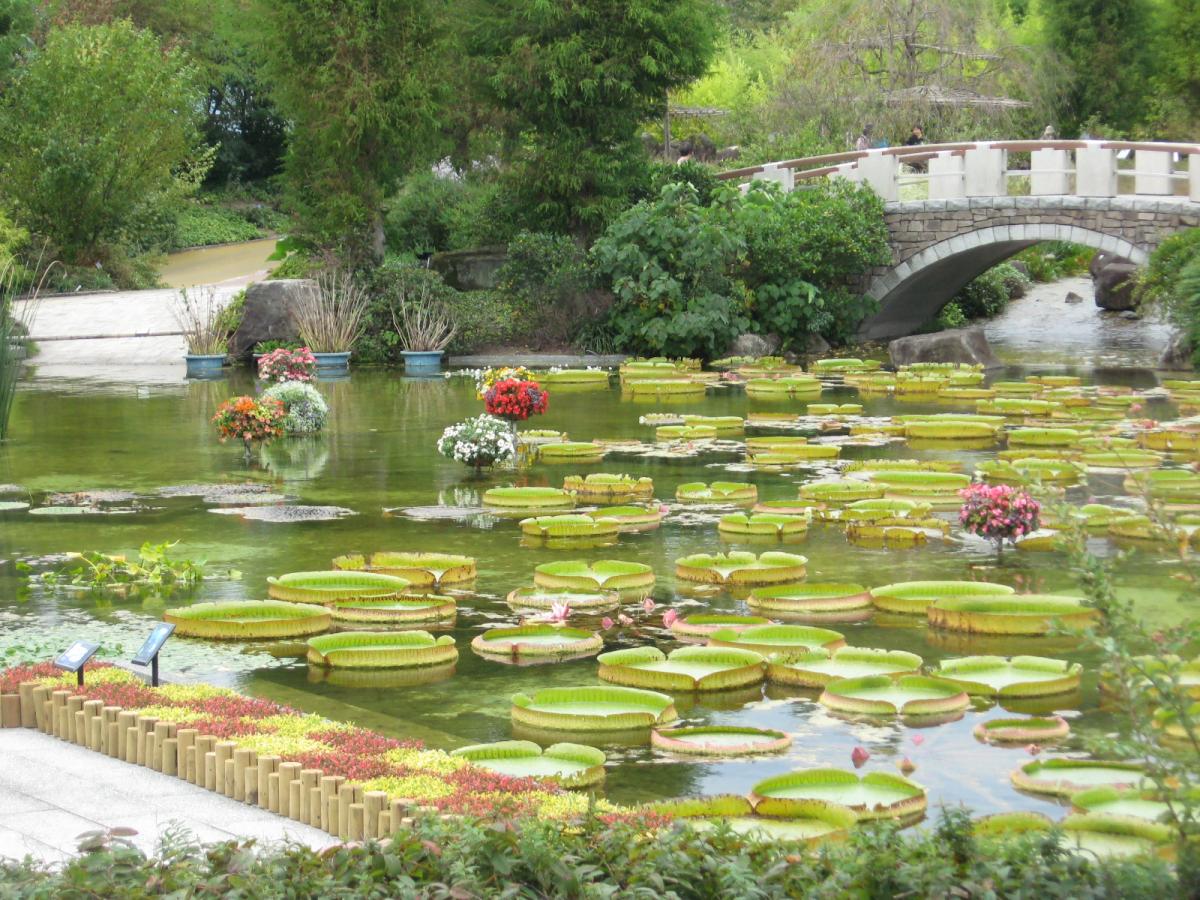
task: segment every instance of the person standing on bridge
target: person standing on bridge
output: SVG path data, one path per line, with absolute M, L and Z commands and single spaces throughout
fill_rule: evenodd
M 910 135 L 904 142 L 904 146 L 919 146 L 925 143 L 923 127 L 919 124 L 915 124 L 912 128 Z M 914 161 L 909 164 L 914 171 L 922 173 L 927 170 L 927 163 L 922 160 L 920 161 Z
M 855 143 L 855 151 L 865 151 L 870 149 L 872 145 L 873 125 L 868 123 L 863 126 L 862 130 Z

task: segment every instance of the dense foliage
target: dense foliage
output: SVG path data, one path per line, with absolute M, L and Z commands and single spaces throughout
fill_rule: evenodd
M 558 823 L 529 822 L 516 826 L 425 818 L 386 841 L 344 846 L 321 854 L 301 847 L 262 851 L 249 844 L 225 843 L 204 848 L 173 841 L 152 859 L 116 840 L 103 840 L 94 852 L 77 857 L 61 870 L 10 862 L 0 867 L 0 896 L 43 898 L 113 896 L 136 898 L 227 893 L 257 897 L 491 897 L 608 898 L 613 897 L 718 898 L 972 897 L 1155 900 L 1186 895 L 1186 888 L 1165 864 L 1150 860 L 1105 860 L 1066 851 L 1053 832 L 1002 841 L 974 837 L 965 812 L 947 809 L 935 828 L 903 834 L 890 826 L 861 827 L 844 843 L 830 843 L 806 853 L 793 844 L 757 841 L 723 827 L 700 831 L 681 825 L 667 827 L 648 838 L 641 827 L 586 818 L 570 829 Z
M 1200 363 L 1200 228 L 1193 228 L 1176 234 L 1162 241 L 1151 256 L 1149 263 L 1139 274 L 1135 294 L 1140 304 L 1146 307 L 1157 307 L 1165 311 L 1168 319 L 1185 337 L 1191 346 L 1195 363 Z

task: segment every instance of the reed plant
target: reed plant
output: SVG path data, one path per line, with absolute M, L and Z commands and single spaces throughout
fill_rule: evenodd
M 212 288 L 195 288 L 190 291 L 186 289 L 179 291 L 173 311 L 177 322 L 185 337 L 189 354 L 201 356 L 206 355 L 222 355 L 226 353 L 230 333 L 227 317 L 223 315 L 223 307 Z
M 39 255 L 32 268 L 28 268 L 13 256 L 0 265 L 0 441 L 7 437 L 11 413 L 31 325 L 40 302 L 40 294 L 48 276 L 56 263 L 44 263 L 43 255 Z
M 410 351 L 443 351 L 453 339 L 457 332 L 457 327 L 447 306 L 431 294 L 428 280 L 423 280 L 413 296 L 408 289 L 402 289 L 398 305 L 391 309 L 392 320 L 402 347 Z
M 314 353 L 350 351 L 363 333 L 369 298 L 367 293 L 350 272 L 339 269 L 329 269 L 317 276 L 315 287 L 300 293 L 293 307 L 293 316 L 300 338 Z

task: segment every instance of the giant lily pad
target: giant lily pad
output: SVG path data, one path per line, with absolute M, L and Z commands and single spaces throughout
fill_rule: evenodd
M 743 512 L 731 512 L 730 516 L 721 516 L 721 521 L 716 524 L 716 531 L 734 538 L 738 536 L 754 536 L 754 538 L 777 538 L 782 539 L 807 533 L 809 529 L 809 516 L 790 516 L 775 514 L 771 512 L 756 512 L 748 516 Z
M 639 730 L 646 729 L 675 720 L 677 716 L 671 697 L 657 692 L 621 687 L 603 686 L 572 688 L 545 688 L 537 691 L 532 697 L 519 693 L 513 696 L 511 714 L 514 722 L 545 730 L 585 732 Z
M 593 563 L 581 561 L 566 561 L 541 564 L 535 568 L 534 577 L 535 585 L 545 588 L 579 591 L 616 591 L 625 599 L 640 599 L 648 594 L 655 581 L 654 571 L 647 564 L 614 560 L 601 560 Z
M 1068 428 L 1019 428 L 1008 431 L 1007 436 L 1010 447 L 1026 446 L 1041 447 L 1070 447 L 1076 445 L 1088 435 L 1085 431 Z
M 921 657 L 908 652 L 856 647 L 842 647 L 832 652 L 824 648 L 777 654 L 768 657 L 767 678 L 773 683 L 813 688 L 824 687 L 834 681 L 854 678 L 916 674 L 922 665 Z
M 792 376 L 778 379 L 756 378 L 748 380 L 745 385 L 747 397 L 769 399 L 819 396 L 822 390 L 821 381 L 808 376 Z
M 590 368 L 586 369 L 563 369 L 559 368 L 537 374 L 538 380 L 547 385 L 565 385 L 596 384 L 608 387 L 609 379 L 609 374 L 607 370 Z
M 769 619 L 759 616 L 751 616 L 731 614 L 695 614 L 678 618 L 669 626 L 672 632 L 682 639 L 707 638 L 713 631 L 726 630 L 732 633 L 754 626 L 772 624 Z
M 1152 855 L 1173 859 L 1177 832 L 1168 825 L 1117 815 L 1091 813 L 1084 815 L 1069 815 L 1059 824 L 1069 843 L 1088 855 L 1103 858 L 1122 858 Z
M 1157 822 L 1169 821 L 1171 810 L 1170 805 L 1166 802 L 1154 790 L 1132 789 L 1118 789 L 1107 785 L 1088 789 L 1070 795 L 1070 800 L 1072 807 L 1082 813 L 1126 817 Z
M 845 622 L 862 621 L 871 616 L 871 601 L 869 592 L 862 585 L 847 583 L 808 583 L 800 585 L 788 585 L 754 589 L 748 599 L 748 606 L 756 612 L 783 617 L 802 617 L 808 620 L 819 620 Z
M 331 617 L 329 611 L 307 604 L 298 604 L 269 600 L 265 601 L 238 601 L 203 603 L 165 610 L 164 621 L 174 624 L 178 635 L 220 639 L 249 640 L 306 636 L 323 632 L 329 628 Z
M 1013 771 L 1010 777 L 1015 786 L 1025 791 L 1063 796 L 1069 796 L 1087 789 L 1102 786 L 1118 788 L 1129 788 L 1142 787 L 1146 781 L 1144 769 L 1136 763 L 1069 759 L 1063 758 L 1051 758 L 1032 761 Z
M 323 571 L 319 572 L 296 572 L 268 578 L 268 593 L 273 598 L 292 602 L 328 604 L 340 599 L 394 597 L 406 591 L 410 585 L 408 580 L 395 576 L 369 572 L 347 571 Z
M 883 487 L 866 482 L 850 479 L 845 480 L 808 482 L 799 488 L 799 499 L 815 504 L 836 505 L 847 505 L 858 501 L 881 498 L 885 492 Z
M 615 521 L 595 518 L 581 514 L 562 514 L 564 515 L 541 516 L 522 519 L 519 523 L 522 533 L 529 537 L 554 541 L 564 541 L 615 537 L 619 532 L 619 526 Z
M 616 609 L 620 605 L 621 599 L 620 595 L 614 591 L 558 590 L 534 586 L 517 589 L 509 593 L 506 599 L 508 604 L 518 611 L 548 611 L 557 606 L 565 606 L 575 611 L 596 614 Z
M 538 661 L 577 658 L 598 652 L 603 646 L 603 639 L 594 632 L 551 624 L 530 624 L 512 627 L 490 629 L 475 637 L 471 645 L 473 650 L 482 656 L 514 662 L 526 661 L 530 659 Z
M 822 647 L 832 650 L 845 645 L 844 636 L 838 632 L 813 626 L 793 625 L 759 625 L 742 629 L 724 628 L 711 632 L 709 636 L 709 646 L 734 647 L 751 650 L 766 655 L 778 652 L 785 652 Z
M 538 451 L 538 460 L 545 463 L 591 463 L 600 462 L 605 454 L 605 448 L 598 444 L 587 442 L 561 442 L 541 446 Z
M 680 484 L 676 491 L 676 499 L 682 502 L 717 503 L 737 503 L 752 502 L 757 499 L 757 487 L 752 484 L 725 482 L 715 482 L 708 484 L 698 483 Z
M 430 594 L 418 594 L 409 596 L 387 597 L 382 599 L 356 598 L 334 601 L 331 607 L 333 619 L 340 622 L 362 622 L 366 623 L 437 622 L 452 620 L 456 617 L 457 605 L 453 597 Z
M 564 478 L 563 489 L 584 498 L 607 502 L 649 499 L 653 494 L 654 487 L 652 479 L 645 477 L 636 477 L 625 474 L 594 473 L 586 476 L 568 476 Z
M 473 557 L 449 554 L 384 551 L 376 553 L 367 558 L 357 554 L 337 557 L 333 561 L 334 569 L 374 572 L 390 575 L 405 579 L 414 587 L 419 589 L 443 587 L 473 581 L 477 574 L 476 563 Z
M 909 438 L 944 441 L 955 441 L 973 439 L 994 439 L 999 431 L 998 426 L 989 422 L 971 421 L 964 419 L 948 419 L 936 421 L 909 421 L 904 424 L 905 436 Z
M 971 480 L 967 475 L 947 472 L 903 471 L 887 471 L 871 473 L 871 482 L 884 488 L 884 496 L 890 499 L 911 499 L 922 500 L 938 506 L 959 504 L 958 492 L 968 486 Z
M 792 583 L 803 580 L 806 574 L 807 559 L 800 555 L 774 551 L 765 552 L 757 556 L 753 553 L 733 551 L 727 554 L 696 554 L 676 560 L 675 574 L 677 578 L 685 581 L 717 585 L 759 585 Z
M 411 668 L 440 665 L 458 660 L 458 653 L 453 636 L 445 635 L 436 637 L 424 631 L 400 631 L 396 632 L 343 632 L 309 639 L 307 657 L 310 664 L 332 668 L 368 669 Z
M 744 429 L 745 422 L 743 418 L 736 416 L 710 416 L 686 414 L 681 417 L 682 423 L 691 426 L 699 425 L 712 427 L 719 433 L 728 434 L 740 432 Z
M 872 675 L 862 677 L 836 680 L 828 683 L 819 699 L 822 705 L 840 712 L 864 715 L 897 715 L 916 723 L 936 721 L 943 722 L 960 718 L 969 705 L 969 696 L 960 686 L 942 679 L 918 675 Z
M 1160 451 L 1180 451 L 1193 452 L 1200 449 L 1200 431 L 1164 427 L 1139 432 L 1137 439 L 1138 443 L 1145 448 Z
M 1006 697 L 1023 697 L 1044 696 L 1069 692 L 1078 689 L 1082 667 L 1077 663 L 1034 656 L 1019 656 L 1008 658 L 993 656 L 975 656 L 941 661 L 935 674 L 953 682 L 973 696 Z
M 570 509 L 576 505 L 576 498 L 568 491 L 546 487 L 502 487 L 486 490 L 482 499 L 484 506 L 512 510 Z
M 877 608 L 890 612 L 924 616 L 929 606 L 941 599 L 964 597 L 983 597 L 997 595 L 1013 595 L 1014 589 L 1005 585 L 985 582 L 934 581 L 894 582 L 870 590 L 871 603 Z
M 750 798 L 758 815 L 790 817 L 808 808 L 812 801 L 850 808 L 860 820 L 913 817 L 923 813 L 928 803 L 924 787 L 901 776 L 880 772 L 871 772 L 861 776 L 855 773 L 837 769 L 807 769 L 772 777 L 755 784 Z
M 1163 464 L 1164 457 L 1159 453 L 1147 450 L 1110 449 L 1106 450 L 1089 450 L 1082 453 L 1080 459 L 1088 469 L 1101 471 L 1108 470 L 1155 469 Z
M 666 507 L 650 505 L 623 505 L 619 506 L 605 507 L 585 514 L 599 521 L 609 521 L 616 524 L 619 532 L 635 532 L 656 529 L 667 513 Z
M 655 437 L 657 441 L 681 441 L 712 440 L 716 438 L 718 433 L 715 427 L 708 425 L 664 425 L 656 428 Z
M 879 498 L 857 501 L 848 505 L 843 509 L 829 512 L 828 516 L 837 520 L 849 523 L 866 524 L 894 522 L 898 520 L 922 520 L 928 518 L 931 512 L 931 504 L 909 500 L 892 500 Z
M 703 726 L 686 728 L 656 729 L 651 734 L 651 742 L 654 747 L 678 754 L 712 756 L 741 756 L 774 753 L 787 749 L 793 741 L 789 735 L 776 730 L 731 726 Z
M 287 524 L 304 522 L 331 521 L 355 515 L 353 510 L 337 506 L 319 505 L 268 505 L 219 508 L 210 509 L 208 512 L 227 515 L 235 515 L 247 520 L 264 522 L 274 524 Z
M 1041 744 L 1066 737 L 1070 731 L 1069 723 L 1059 715 L 1048 717 L 1008 718 L 991 719 L 978 723 L 973 730 L 974 737 L 985 743 L 1012 744 Z
M 1012 595 L 1003 596 L 963 596 L 940 598 L 928 607 L 926 612 L 929 623 L 937 628 L 975 633 L 1015 635 L 1042 635 L 1057 627 L 1083 627 L 1093 624 L 1099 617 L 1097 610 L 1085 606 L 1082 598 L 1052 595 Z
M 646 810 L 685 820 L 694 828 L 702 829 L 724 826 L 739 834 L 765 841 L 802 843 L 806 845 L 816 845 L 822 841 L 843 838 L 857 821 L 857 816 L 850 810 L 839 806 L 817 802 L 797 804 L 789 818 L 770 818 L 752 815 L 750 801 L 743 797 L 725 795 L 700 798 L 685 798 L 660 802 L 648 805 Z
M 752 651 L 715 647 L 682 647 L 671 652 L 669 656 L 654 647 L 640 647 L 609 652 L 599 655 L 599 677 L 603 680 L 622 685 L 666 691 L 709 691 L 736 688 L 761 682 L 764 676 L 764 661 L 761 655 Z
M 509 777 L 549 779 L 569 788 L 582 788 L 594 786 L 604 780 L 606 758 L 603 752 L 594 748 L 572 743 L 557 743 L 542 750 L 537 744 L 527 741 L 502 741 L 497 743 L 472 745 L 452 751 L 451 755 L 468 759 L 472 764 Z

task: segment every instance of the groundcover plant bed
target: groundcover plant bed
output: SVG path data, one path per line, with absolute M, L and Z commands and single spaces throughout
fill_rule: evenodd
M 328 629 L 331 621 L 330 612 L 312 605 L 267 600 L 263 601 L 239 601 L 204 603 L 166 610 L 163 620 L 176 626 L 175 634 L 185 636 L 237 640 L 298 637 L 321 633 Z

